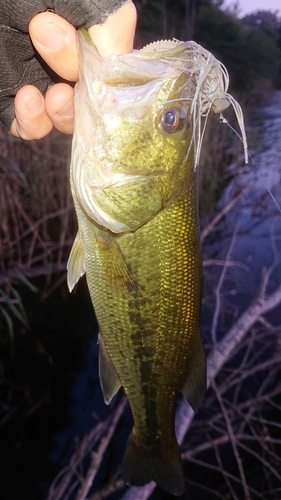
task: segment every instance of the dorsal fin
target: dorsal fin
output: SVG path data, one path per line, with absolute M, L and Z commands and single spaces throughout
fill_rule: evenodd
M 174 48 L 183 43 L 175 39 L 171 40 L 161 40 L 150 43 L 145 46 L 139 51 L 140 53 L 149 52 L 149 53 L 154 52 L 160 52 L 169 50 Z
M 99 335 L 99 373 L 100 381 L 105 403 L 109 404 L 121 386 L 121 384 L 116 373 L 112 362 L 105 348 L 101 335 Z

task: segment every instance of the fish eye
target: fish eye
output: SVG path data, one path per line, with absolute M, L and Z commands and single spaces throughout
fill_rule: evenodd
M 162 129 L 169 133 L 173 133 L 181 129 L 183 125 L 184 120 L 182 118 L 180 110 L 176 108 L 171 108 L 167 109 L 168 108 L 164 109 L 162 115 L 162 119 L 160 125 Z
M 165 124 L 167 127 L 171 127 L 175 124 L 176 120 L 176 115 L 174 111 L 169 111 L 165 114 L 164 119 Z

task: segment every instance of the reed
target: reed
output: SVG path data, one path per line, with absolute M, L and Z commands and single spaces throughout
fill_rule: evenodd
M 56 265 L 60 266 L 66 260 L 75 232 L 75 220 L 69 184 L 70 139 L 58 133 L 54 133 L 40 141 L 24 142 L 8 134 L 0 128 L 0 211 L 1 215 L 0 228 L 0 284 L 11 270 L 18 269 L 24 275 L 27 270 L 39 268 L 41 274 L 49 275 L 54 270 Z
M 28 329 L 28 322 L 21 294 L 26 290 L 35 292 L 34 278 L 41 276 L 41 287 L 47 295 L 54 286 L 52 276 L 54 272 L 65 271 L 67 258 L 74 238 L 76 225 L 69 183 L 69 170 L 71 139 L 56 132 L 39 141 L 23 141 L 12 136 L 2 127 L 0 131 L 0 246 L 0 325 L 2 339 L 8 336 L 13 341 L 15 322 Z

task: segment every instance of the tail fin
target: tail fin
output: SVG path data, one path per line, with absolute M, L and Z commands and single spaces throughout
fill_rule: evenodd
M 132 485 L 141 486 L 151 481 L 155 481 L 161 488 L 173 494 L 178 496 L 183 494 L 185 490 L 185 485 L 179 447 L 175 438 L 173 443 L 166 450 L 160 449 L 156 450 L 136 441 L 132 433 L 129 437 L 122 465 L 122 476 L 126 483 Z

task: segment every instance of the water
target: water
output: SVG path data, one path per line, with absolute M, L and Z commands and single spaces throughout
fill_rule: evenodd
M 256 113 L 257 122 L 264 116 L 258 149 L 251 155 L 249 165 L 236 168 L 236 174 L 226 189 L 218 207 L 222 209 L 242 190 L 243 194 L 232 210 L 228 212 L 217 228 L 221 238 L 211 245 L 213 254 L 218 259 L 225 259 L 229 251 L 230 245 L 234 245 L 228 259 L 242 263 L 244 267 L 233 266 L 228 269 L 228 283 L 232 282 L 236 289 L 233 293 L 232 300 L 242 306 L 246 306 L 249 300 L 256 295 L 263 273 L 272 266 L 275 265 L 271 280 L 270 289 L 274 288 L 281 280 L 280 258 L 281 253 L 281 99 L 281 91 L 275 91 L 273 101 L 266 107 Z M 253 127 L 260 127 L 256 122 Z M 281 314 L 278 318 L 281 322 Z

